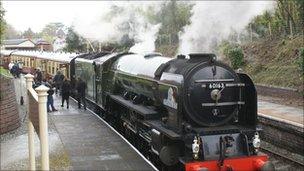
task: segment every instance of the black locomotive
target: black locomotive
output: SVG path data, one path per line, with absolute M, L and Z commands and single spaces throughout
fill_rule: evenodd
M 237 73 L 228 66 L 216 60 L 215 54 L 199 54 L 179 55 L 175 58 L 162 57 L 158 52 L 144 55 L 129 53 L 111 53 L 103 52 L 92 54 L 84 54 L 73 59 L 70 64 L 72 82 L 75 82 L 75 78 L 80 77 L 88 83 L 87 98 L 93 108 L 124 134 L 127 138 L 159 167 L 164 169 L 193 170 L 250 170 L 273 169 L 273 165 L 268 160 L 267 156 L 259 153 L 260 141 L 257 128 L 257 94 L 252 80 L 245 73 Z

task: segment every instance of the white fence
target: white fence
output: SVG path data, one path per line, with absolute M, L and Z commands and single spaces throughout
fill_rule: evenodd
M 28 138 L 29 152 L 30 170 L 36 170 L 35 162 L 35 158 L 34 137 L 34 133 L 35 129 L 38 134 L 40 140 L 41 160 L 41 170 L 49 170 L 49 153 L 48 136 L 48 132 L 47 109 L 47 91 L 50 89 L 43 85 L 38 87 L 34 90 L 32 87 L 32 84 L 34 76 L 30 74 L 25 75 L 26 80 L 27 96 L 27 110 L 29 114 L 28 121 Z

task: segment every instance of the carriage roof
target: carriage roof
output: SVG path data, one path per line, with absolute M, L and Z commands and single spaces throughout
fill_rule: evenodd
M 80 54 L 72 53 L 55 52 L 51 52 L 35 51 L 21 51 L 17 50 L 19 51 L 14 51 L 10 54 L 15 55 L 16 55 L 32 57 L 36 57 L 36 58 L 49 60 L 61 62 L 68 63 L 74 58 Z M 7 53 L 6 51 L 5 53 Z
M 13 52 L 16 50 L 0 50 L 0 55 L 3 56 L 8 56 Z

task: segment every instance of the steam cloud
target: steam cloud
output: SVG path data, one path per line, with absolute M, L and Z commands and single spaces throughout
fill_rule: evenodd
M 129 51 L 132 52 L 142 53 L 151 52 L 155 50 L 155 44 L 154 44 L 156 39 L 157 33 L 160 28 L 161 24 L 154 25 L 148 24 L 147 25 L 145 28 L 141 28 L 139 31 L 137 36 L 135 36 L 135 42 L 138 42 L 133 46 L 131 47 Z
M 160 24 L 154 23 L 150 23 L 148 19 L 141 14 L 153 9 L 155 13 L 161 8 L 154 8 L 160 5 L 160 2 L 141 2 L 137 1 L 109 2 L 99 2 L 99 5 L 97 5 L 100 10 L 94 10 L 90 13 L 88 13 L 83 16 L 80 14 L 77 19 L 73 24 L 77 32 L 84 37 L 91 40 L 98 41 L 104 43 L 110 43 L 121 42 L 127 39 L 135 39 L 135 45 L 129 50 L 133 52 L 141 53 L 149 51 L 154 51 L 155 47 L 154 43 L 156 39 L 156 35 L 160 27 Z
M 196 2 L 192 10 L 193 14 L 191 18 L 191 24 L 184 27 L 184 31 L 180 35 L 179 53 L 184 53 L 186 54 L 196 52 L 214 52 L 214 49 L 218 43 L 222 40 L 227 39 L 232 30 L 240 33 L 249 22 L 251 18 L 257 15 L 262 13 L 264 10 L 272 8 L 274 2 L 270 1 L 205 1 L 200 2 Z

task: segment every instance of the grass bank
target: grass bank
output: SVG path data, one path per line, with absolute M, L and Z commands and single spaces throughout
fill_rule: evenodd
M 255 83 L 284 87 L 288 87 L 297 89 L 303 92 L 303 72 L 301 64 L 303 59 L 300 56 L 301 50 L 304 46 L 303 39 L 304 41 L 304 36 L 299 36 L 294 38 L 276 39 L 270 39 L 258 41 L 253 42 L 242 45 L 243 50 L 245 58 L 245 64 L 243 68 L 253 79 Z
M 10 72 L 6 69 L 4 69 L 1 65 L 0 68 L 0 75 L 3 75 L 7 77 L 12 77 L 13 79 L 13 77 Z

